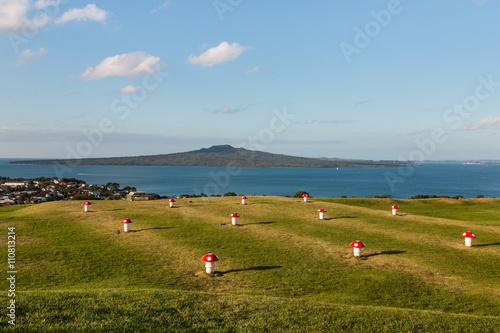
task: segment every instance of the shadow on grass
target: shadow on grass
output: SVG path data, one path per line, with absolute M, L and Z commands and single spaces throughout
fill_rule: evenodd
M 227 226 L 238 227 L 243 227 L 249 225 L 255 225 L 272 224 L 276 222 L 274 221 L 270 221 L 268 222 L 264 222 L 246 223 L 239 223 L 235 225 L 232 225 L 232 223 L 221 223 L 220 225 L 224 226 L 229 225 Z
M 383 251 L 379 253 L 370 254 L 368 255 L 364 255 L 364 257 L 370 257 L 380 255 L 388 255 L 401 254 L 407 252 L 405 251 Z
M 172 227 L 152 227 L 154 228 L 149 228 L 137 230 L 130 230 L 133 232 L 138 232 L 150 230 L 166 229 L 174 228 Z
M 278 269 L 282 267 L 283 266 L 255 266 L 257 267 L 253 267 L 242 269 L 235 269 L 226 271 L 222 271 L 218 273 L 223 274 L 238 272 L 245 271 L 261 271 L 274 269 Z
M 275 221 L 268 221 L 266 222 L 258 222 L 250 223 L 246 223 L 246 225 L 262 224 L 273 224 L 277 222 Z
M 328 217 L 328 218 L 326 217 L 322 219 L 317 219 L 319 220 L 323 220 L 327 221 L 340 219 L 345 218 L 355 218 L 353 217 Z
M 327 221 L 334 220 L 342 219 L 357 218 L 354 216 L 343 216 L 339 217 L 332 217 L 326 218 L 326 216 L 323 220 Z M 317 219 L 320 220 L 322 219 Z
M 498 243 L 485 244 L 481 244 L 473 245 L 473 247 L 477 247 L 492 246 L 496 246 L 500 245 L 500 242 L 496 242 Z

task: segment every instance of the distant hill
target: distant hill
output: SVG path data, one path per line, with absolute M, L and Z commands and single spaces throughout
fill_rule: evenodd
M 394 167 L 408 165 L 397 161 L 384 161 L 362 160 L 315 158 L 309 158 L 269 153 L 258 151 L 253 151 L 242 148 L 235 148 L 229 145 L 219 145 L 188 152 L 156 155 L 103 158 L 38 160 L 12 161 L 11 163 L 17 164 L 58 165 L 115 165 L 138 166 L 226 166 L 249 167 L 301 167 L 305 168 L 366 167 Z

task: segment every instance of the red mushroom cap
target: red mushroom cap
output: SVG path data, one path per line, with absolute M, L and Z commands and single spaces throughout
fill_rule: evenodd
M 326 210 L 322 208 L 317 210 L 319 211 L 317 212 L 324 212 L 322 213 L 326 212 Z
M 239 217 L 239 214 L 237 213 L 232 213 L 231 212 L 230 217 Z
M 357 248 L 362 248 L 366 247 L 364 243 L 360 241 L 353 241 L 350 245 L 350 247 Z
M 88 201 L 86 201 L 82 204 L 85 205 L 91 205 L 92 203 Z
M 305 193 L 305 195 L 304 193 L 302 197 L 309 197 L 309 194 Z
M 175 199 L 171 198 L 167 201 L 171 202 L 175 202 Z
M 400 208 L 396 205 L 394 205 L 390 207 L 392 208 L 390 209 L 398 209 Z
M 125 219 L 124 219 L 120 222 L 123 223 L 133 223 L 133 221 L 131 219 L 127 218 Z
M 247 197 L 246 196 L 242 196 L 241 199 L 247 199 Z
M 215 254 L 209 253 L 202 257 L 201 261 L 206 262 L 214 262 L 219 261 L 219 259 Z
M 465 232 L 462 235 L 462 237 L 472 238 L 476 238 L 477 236 L 473 233 L 469 231 Z

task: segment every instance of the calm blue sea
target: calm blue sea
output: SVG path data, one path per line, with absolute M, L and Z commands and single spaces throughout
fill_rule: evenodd
M 70 166 L 18 165 L 8 164 L 9 160 L 0 158 L 0 176 L 15 178 L 58 177 L 75 178 L 83 180 L 90 184 L 103 184 L 114 182 L 123 186 L 132 186 L 142 191 L 164 195 L 198 194 L 202 192 L 208 195 L 230 192 L 248 195 L 262 195 L 293 196 L 298 190 L 304 190 L 317 197 L 338 197 L 342 196 L 369 197 L 380 196 L 388 194 L 395 198 L 407 198 L 420 194 L 430 194 L 451 196 L 460 195 L 471 198 L 481 195 L 488 197 L 500 197 L 500 165 L 425 164 L 420 166 L 400 168 L 238 168 L 213 167 L 135 166 Z

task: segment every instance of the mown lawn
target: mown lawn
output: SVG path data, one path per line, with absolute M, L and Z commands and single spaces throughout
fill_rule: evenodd
M 90 213 L 84 213 L 81 202 L 61 202 L 0 208 L 0 221 L 7 244 L 7 227 L 16 227 L 16 326 L 8 325 L 6 316 L 1 317 L 0 329 L 11 331 L 184 331 L 188 332 L 267 331 L 356 331 L 361 329 L 371 332 L 496 332 L 500 326 L 500 205 L 500 199 L 445 200 L 441 199 L 417 200 L 314 198 L 307 203 L 295 198 L 249 196 L 244 207 L 236 197 L 178 199 L 175 208 L 169 208 L 166 200 L 143 202 L 115 201 L 94 201 Z M 214 276 L 206 275 L 200 258 L 209 251 L 219 256 Z M 359 239 L 367 245 L 361 259 L 354 258 L 349 243 Z M 461 233 L 469 229 L 478 235 L 472 248 L 465 247 Z M 130 233 L 124 233 L 120 221 L 127 217 L 133 220 Z M 318 220 L 317 208 L 327 209 L 326 220 Z M 231 212 L 240 213 L 237 226 L 231 226 Z M 391 216 L 391 204 L 400 206 L 399 215 Z M 4 292 L 3 303 L 10 301 Z

